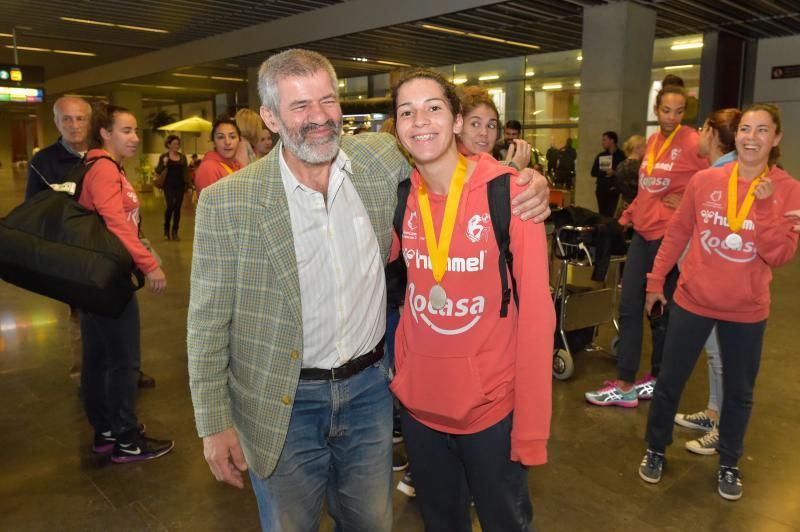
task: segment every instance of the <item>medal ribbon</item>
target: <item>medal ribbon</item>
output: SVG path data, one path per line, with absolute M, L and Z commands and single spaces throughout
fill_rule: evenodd
M 660 160 L 671 144 L 675 136 L 682 126 L 678 124 L 662 145 L 657 155 L 654 155 L 655 149 L 655 140 L 653 143 L 647 153 L 647 175 L 651 176 L 656 162 Z
M 227 173 L 227 175 L 229 175 L 233 173 L 233 169 L 224 163 L 220 161 L 219 163 Z
M 760 175 L 751 182 L 748 191 L 740 208 L 737 214 L 738 190 L 738 162 L 736 162 L 733 167 L 729 180 L 728 187 L 728 197 L 727 218 L 730 230 L 736 234 L 742 227 L 751 209 L 755 199 L 754 193 L 754 189 L 769 170 L 768 164 Z
M 420 213 L 422 219 L 427 248 L 431 263 L 435 282 L 440 283 L 446 271 L 448 256 L 459 203 L 466 177 L 467 169 L 467 160 L 459 154 L 459 161 L 451 179 L 450 187 L 446 202 L 444 216 L 438 242 L 435 232 L 427 188 L 423 177 L 420 181 L 418 192 L 418 198 Z

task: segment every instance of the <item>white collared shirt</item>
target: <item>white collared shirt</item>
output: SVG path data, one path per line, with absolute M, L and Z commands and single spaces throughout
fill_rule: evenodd
M 328 369 L 340 366 L 354 358 L 370 351 L 384 335 L 386 299 L 384 268 L 377 239 L 365 208 L 350 178 L 352 174 L 351 161 L 341 149 L 331 165 L 326 202 L 322 194 L 300 183 L 289 168 L 279 147 L 280 170 L 289 207 L 299 279 L 303 322 L 303 367 Z

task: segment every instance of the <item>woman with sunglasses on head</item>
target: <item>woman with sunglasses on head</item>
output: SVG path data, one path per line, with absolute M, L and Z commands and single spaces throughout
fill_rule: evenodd
M 735 137 L 738 160 L 700 172 L 690 182 L 680 206 L 668 229 L 648 279 L 647 310 L 657 303 L 666 304 L 663 281 L 690 242 L 689 250 L 682 264 L 682 275 L 672 303 L 662 370 L 648 417 L 646 437 L 648 448 L 639 468 L 640 477 L 648 483 L 660 482 L 665 461 L 664 453 L 672 438 L 673 421 L 683 389 L 710 332 L 716 326 L 724 369 L 722 374 L 724 391 L 719 429 L 720 466 L 718 472 L 718 493 L 725 499 L 736 500 L 742 497 L 742 485 L 738 462 L 743 452 L 743 442 L 753 402 L 753 391 L 759 368 L 764 333 L 769 312 L 772 269 L 788 262 L 796 251 L 798 237 L 785 213 L 800 208 L 800 184 L 776 165 L 782 133 L 780 112 L 774 105 L 756 104 L 743 111 Z
M 686 449 L 696 454 L 707 455 L 716 454 L 719 441 L 718 423 L 723 394 L 722 363 L 717 336 L 716 327 L 714 327 L 704 346 L 708 361 L 709 395 L 707 409 L 690 414 L 676 414 L 675 423 L 684 427 L 706 431 L 700 438 L 686 442 Z M 716 110 L 710 114 L 699 131 L 698 154 L 709 159 L 713 168 L 721 167 L 736 160 L 735 134 L 741 117 L 741 111 L 734 108 Z M 678 260 L 679 269 L 682 261 Z
M 680 125 L 685 113 L 688 97 L 681 79 L 673 75 L 668 75 L 657 95 L 654 110 L 659 122 L 659 131 L 651 135 L 647 143 L 646 153 L 639 170 L 639 190 L 634 200 L 618 220 L 622 226 L 633 225 L 634 234 L 627 255 L 623 274 L 619 313 L 619 343 L 617 347 L 617 379 L 607 383 L 598 390 L 586 393 L 585 398 L 589 403 L 599 406 L 637 407 L 640 400 L 651 399 L 661 363 L 668 313 L 658 311 L 649 317 L 652 337 L 651 371 L 636 381 L 642 353 L 646 274 L 650 271 L 664 234 L 690 178 L 698 171 L 708 167 L 708 161 L 697 154 L 698 134 L 694 129 Z M 667 277 L 664 291 L 667 299 L 671 298 L 678 276 L 677 268 L 672 270 Z
M 407 263 L 408 281 L 405 303 L 396 338 L 396 375 L 390 387 L 402 404 L 401 421 L 415 487 L 426 530 L 456 532 L 472 530 L 469 512 L 471 495 L 483 530 L 529 530 L 532 517 L 526 466 L 546 463 L 551 407 L 551 373 L 554 312 L 549 289 L 545 227 L 512 217 L 508 229 L 514 272 L 507 271 L 491 227 L 488 183 L 515 171 L 499 164 L 486 152 L 468 159 L 458 152 L 455 136 L 461 133 L 463 122 L 454 86 L 435 71 L 417 70 L 405 74 L 393 91 L 397 137 L 416 163 L 405 211 L 402 239 L 395 235 L 392 257 L 402 254 Z M 517 280 L 518 305 L 512 299 L 503 318 L 503 290 L 497 263 L 503 264 L 503 274 Z M 511 197 L 520 189 L 511 184 Z
M 113 318 L 82 311 L 80 320 L 83 349 L 81 387 L 86 413 L 95 433 L 92 451 L 98 454 L 110 454 L 112 462 L 123 463 L 154 459 L 168 453 L 173 447 L 173 442 L 153 439 L 145 435 L 144 426 L 138 422 L 135 407 L 141 357 L 140 348 L 140 319 L 137 299 L 135 293 L 120 316 Z M 92 164 L 84 177 L 79 203 L 101 215 L 109 231 L 117 237 L 130 254 L 136 267 L 144 274 L 153 293 L 162 293 L 166 287 L 166 277 L 155 258 L 139 240 L 140 204 L 135 192 L 126 178 L 122 165 L 122 160 L 135 156 L 139 141 L 136 117 L 126 109 L 113 106 L 96 108 L 92 115 L 92 127 L 86 161 Z
M 236 159 L 236 153 L 239 145 L 241 134 L 236 122 L 227 116 L 221 116 L 216 119 L 212 126 L 211 139 L 215 148 L 204 156 L 195 176 L 195 184 L 198 196 L 204 188 L 242 168 L 242 164 Z

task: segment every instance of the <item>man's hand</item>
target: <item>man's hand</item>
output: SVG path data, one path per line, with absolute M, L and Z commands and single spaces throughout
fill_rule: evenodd
M 795 232 L 800 233 L 800 210 L 796 210 L 792 211 L 788 211 L 783 215 L 791 221 L 794 225 L 792 229 Z
M 680 204 L 682 196 L 678 194 L 668 194 L 662 199 L 662 203 L 668 207 L 672 209 L 677 209 Z
M 539 173 L 529 168 L 521 170 L 517 179 L 517 184 L 522 186 L 528 184 L 528 188 L 520 193 L 512 199 L 512 213 L 524 221 L 532 218 L 535 223 L 539 223 L 543 222 L 550 216 L 549 199 L 549 189 L 547 179 Z
M 645 308 L 648 315 L 651 314 L 652 309 L 656 302 L 661 302 L 661 304 L 665 306 L 667 305 L 667 301 L 663 293 L 647 292 L 646 295 Z
M 225 482 L 240 489 L 244 487 L 242 473 L 248 469 L 236 430 L 232 427 L 220 432 L 203 438 L 204 455 L 213 475 L 217 481 Z

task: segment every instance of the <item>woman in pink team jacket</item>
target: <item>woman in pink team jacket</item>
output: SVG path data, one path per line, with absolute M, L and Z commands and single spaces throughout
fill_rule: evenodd
M 772 105 L 756 104 L 743 111 L 735 137 L 738 160 L 697 173 L 690 182 L 680 206 L 671 222 L 648 279 L 647 310 L 657 303 L 665 304 L 664 279 L 689 244 L 689 251 L 682 263 L 681 277 L 671 305 L 671 316 L 666 338 L 662 371 L 649 413 L 646 436 L 648 448 L 639 468 L 641 478 L 651 484 L 661 480 L 665 449 L 671 442 L 673 421 L 683 389 L 711 330 L 716 325 L 722 358 L 724 391 L 719 429 L 719 448 L 718 493 L 725 499 L 736 500 L 742 497 L 742 485 L 738 462 L 743 452 L 743 442 L 753 403 L 753 391 L 759 367 L 764 333 L 769 312 L 772 269 L 788 262 L 796 252 L 798 236 L 786 214 L 800 208 L 800 183 L 775 165 L 782 134 L 780 111 Z
M 426 530 L 471 531 L 469 508 L 472 496 L 483 530 L 529 530 L 532 515 L 526 467 L 546 463 L 550 423 L 554 310 L 549 290 L 545 227 L 512 217 L 508 230 L 519 303 L 509 302 L 506 316 L 501 318 L 502 288 L 498 265 L 501 255 L 491 226 L 487 192 L 488 182 L 515 171 L 498 163 L 486 152 L 468 159 L 459 153 L 455 141 L 463 122 L 454 86 L 434 71 L 418 70 L 406 74 L 393 91 L 397 137 L 416 163 L 404 216 L 402 241 L 395 235 L 393 255 L 403 254 L 409 268 L 405 304 L 396 338 L 396 376 L 390 387 L 402 404 L 401 419 L 410 465 Z M 511 183 L 511 198 L 520 187 Z

